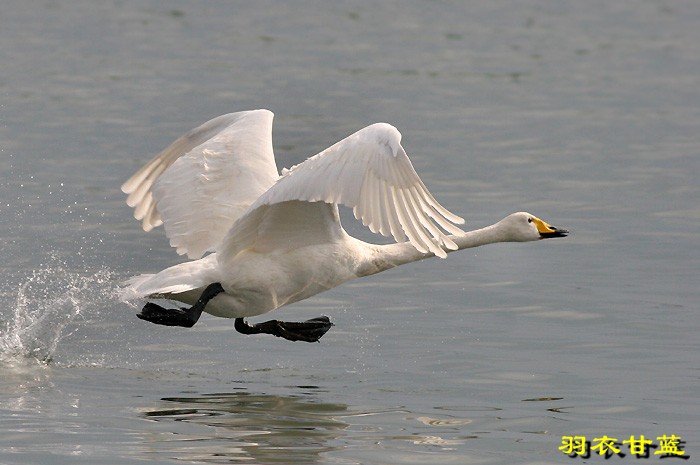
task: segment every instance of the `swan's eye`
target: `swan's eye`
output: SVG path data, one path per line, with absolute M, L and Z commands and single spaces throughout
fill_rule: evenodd
M 532 223 L 533 219 L 532 218 L 528 218 L 528 223 Z

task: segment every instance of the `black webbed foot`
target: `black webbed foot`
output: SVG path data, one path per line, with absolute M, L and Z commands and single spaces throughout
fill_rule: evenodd
M 186 308 L 177 308 L 167 309 L 151 302 L 148 302 L 137 316 L 139 318 L 157 324 L 169 326 L 173 326 L 192 327 L 197 321 L 202 313 L 197 314 Z
M 167 309 L 151 302 L 147 303 L 142 309 L 141 313 L 137 314 L 138 318 L 157 324 L 169 326 L 173 326 L 192 327 L 198 320 L 208 302 L 219 294 L 224 291 L 220 283 L 214 283 L 209 285 L 205 288 L 197 302 L 191 308 Z
M 302 322 L 285 322 L 277 320 L 272 320 L 252 325 L 248 325 L 242 317 L 235 320 L 235 329 L 242 334 L 269 334 L 292 341 L 318 342 L 319 340 L 333 325 L 327 316 L 322 316 Z

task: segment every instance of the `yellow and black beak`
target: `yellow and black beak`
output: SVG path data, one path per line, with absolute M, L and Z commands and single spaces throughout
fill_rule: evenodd
M 550 225 L 539 218 L 533 217 L 532 221 L 536 226 L 541 238 L 542 239 L 560 237 L 565 237 L 569 234 L 569 230 L 557 228 Z

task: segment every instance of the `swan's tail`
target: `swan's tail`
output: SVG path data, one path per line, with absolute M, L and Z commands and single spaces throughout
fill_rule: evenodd
M 163 296 L 182 293 L 208 285 L 216 281 L 215 268 L 217 264 L 215 254 L 211 254 L 201 259 L 172 266 L 156 274 L 144 274 L 132 277 L 125 282 L 119 297 L 124 301 L 156 295 Z

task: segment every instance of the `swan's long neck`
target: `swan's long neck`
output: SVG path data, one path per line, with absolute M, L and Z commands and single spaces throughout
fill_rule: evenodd
M 404 264 L 435 256 L 432 252 L 424 253 L 420 252 L 408 242 L 374 246 L 375 248 L 372 259 L 367 264 L 367 269 L 362 270 L 364 276 L 373 274 Z M 461 235 L 451 235 L 448 237 L 454 241 L 460 250 L 477 247 L 493 243 L 509 241 L 507 236 L 498 223 L 479 229 L 466 232 Z M 455 250 L 445 250 L 449 253 Z

